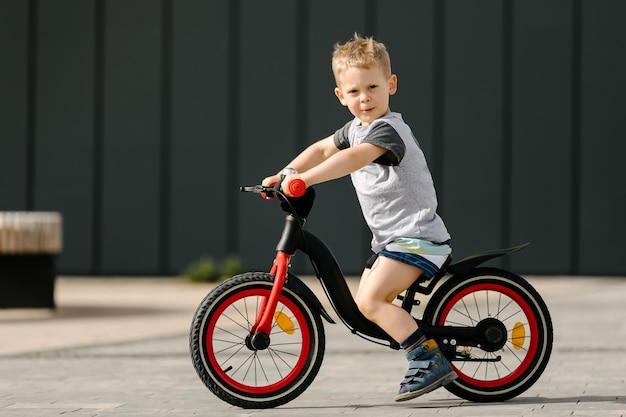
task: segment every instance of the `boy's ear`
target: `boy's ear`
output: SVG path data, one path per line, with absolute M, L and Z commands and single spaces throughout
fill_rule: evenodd
M 336 87 L 334 90 L 335 95 L 343 106 L 347 106 L 347 103 L 345 102 L 343 94 L 340 88 Z
M 394 74 L 393 73 L 390 77 L 389 82 L 389 93 L 390 95 L 394 95 L 396 93 L 397 89 L 397 82 L 398 84 L 397 76 Z

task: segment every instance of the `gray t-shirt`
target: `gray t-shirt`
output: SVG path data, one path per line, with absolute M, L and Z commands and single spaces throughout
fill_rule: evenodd
M 449 240 L 450 236 L 442 220 L 437 213 L 437 198 L 433 182 L 424 155 L 410 129 L 399 113 L 389 113 L 365 127 L 357 118 L 349 122 L 337 131 L 334 136 L 335 145 L 340 149 L 346 149 L 362 143 L 370 143 L 384 148 L 389 151 L 373 162 L 350 174 L 364 217 L 373 235 L 371 246 L 373 251 L 377 253 L 393 240 L 402 237 L 417 238 L 439 243 Z

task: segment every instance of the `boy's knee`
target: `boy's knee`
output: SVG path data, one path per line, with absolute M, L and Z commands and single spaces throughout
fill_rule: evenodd
M 376 303 L 372 299 L 364 297 L 360 297 L 359 299 L 355 300 L 358 308 L 365 317 L 371 320 L 375 314 L 376 310 Z

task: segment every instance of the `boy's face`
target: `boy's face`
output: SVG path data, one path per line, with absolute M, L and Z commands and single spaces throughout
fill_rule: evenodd
M 389 110 L 389 96 L 395 94 L 397 87 L 397 78 L 394 74 L 387 78 L 380 67 L 367 68 L 349 67 L 345 70 L 336 76 L 338 85 L 335 89 L 335 93 L 342 105 L 347 106 L 350 112 L 361 121 L 363 125 L 367 125 L 386 114 Z

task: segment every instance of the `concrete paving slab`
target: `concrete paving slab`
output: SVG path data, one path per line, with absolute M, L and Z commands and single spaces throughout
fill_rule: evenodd
M 211 286 L 186 284 L 176 280 L 117 279 L 103 280 L 62 278 L 57 287 L 58 312 L 0 311 L 0 323 L 3 351 L 0 361 L 0 417 L 73 415 L 78 416 L 295 416 L 483 416 L 626 416 L 626 282 L 626 278 L 528 277 L 545 299 L 551 312 L 555 331 L 554 351 L 547 369 L 537 383 L 521 396 L 507 402 L 482 404 L 465 401 L 441 389 L 404 404 L 391 401 L 406 367 L 402 354 L 364 341 L 349 333 L 341 324 L 325 326 L 327 336 L 325 360 L 316 380 L 299 398 L 284 406 L 268 410 L 243 410 L 224 403 L 207 390 L 196 375 L 189 357 L 187 334 L 193 311 Z

